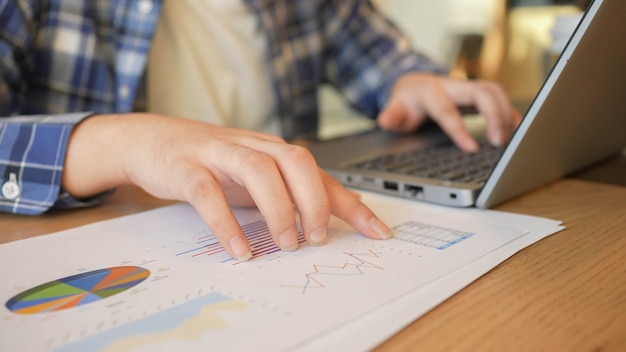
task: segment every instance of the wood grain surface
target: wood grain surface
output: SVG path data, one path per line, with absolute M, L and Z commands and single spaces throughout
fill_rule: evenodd
M 584 181 L 565 179 L 502 205 L 498 209 L 513 212 L 543 216 L 564 221 L 566 229 L 534 244 L 513 256 L 409 326 L 379 347 L 378 351 L 586 351 L 626 351 L 626 188 Z

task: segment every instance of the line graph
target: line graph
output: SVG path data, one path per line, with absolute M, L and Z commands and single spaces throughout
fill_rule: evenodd
M 266 223 L 263 219 L 242 226 L 242 229 L 250 245 L 252 253 L 251 259 L 254 259 L 277 252 L 281 250 L 274 242 Z M 226 253 L 216 237 L 212 233 L 208 232 L 196 238 L 195 247 L 177 253 L 176 256 L 202 257 L 213 256 Z M 230 262 L 234 265 L 241 263 L 230 256 L 220 261 L 224 263 Z M 298 232 L 298 244 L 303 244 L 306 240 L 302 232 Z
M 356 253 L 342 252 L 349 260 L 340 265 L 313 264 L 313 271 L 304 274 L 305 278 L 304 284 L 300 285 L 282 285 L 282 287 L 289 288 L 296 288 L 302 290 L 302 294 L 306 294 L 307 290 L 315 288 L 322 288 L 326 287 L 323 281 L 322 277 L 327 275 L 338 276 L 359 276 L 367 274 L 365 269 L 384 270 L 384 268 L 374 263 L 374 260 L 380 258 L 380 255 L 371 250 L 364 252 Z

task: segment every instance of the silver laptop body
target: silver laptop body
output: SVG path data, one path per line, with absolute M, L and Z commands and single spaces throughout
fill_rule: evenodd
M 422 129 L 414 134 L 396 134 L 375 130 L 323 142 L 311 146 L 311 150 L 319 165 L 346 186 L 450 206 L 488 208 L 618 153 L 626 147 L 626 22 L 623 17 L 626 12 L 626 0 L 595 0 L 587 10 L 580 23 L 524 117 L 520 125 L 505 148 L 499 150 L 483 180 L 469 182 L 457 173 L 453 177 L 431 176 L 423 173 L 407 172 L 408 167 L 392 166 L 393 172 L 373 167 L 395 158 L 394 154 L 400 153 L 409 154 L 422 149 L 450 148 L 451 142 L 439 129 L 432 126 Z M 473 131 L 479 140 L 483 139 L 482 131 Z M 444 164 L 455 158 L 451 157 Z

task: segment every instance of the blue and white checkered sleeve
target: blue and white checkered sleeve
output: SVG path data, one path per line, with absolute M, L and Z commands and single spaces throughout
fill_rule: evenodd
M 375 117 L 385 105 L 395 80 L 406 73 L 414 71 L 430 72 L 437 74 L 448 74 L 448 68 L 413 50 L 409 39 L 387 18 L 368 1 L 360 0 L 343 0 L 334 2 L 333 6 L 327 8 L 325 15 L 326 37 L 329 41 L 329 45 L 326 49 L 326 79 L 339 88 L 354 107 L 370 117 Z
M 33 215 L 42 213 L 53 207 L 59 207 L 64 208 L 88 205 L 98 199 L 86 202 L 77 200 L 64 193 L 61 188 L 61 178 L 69 136 L 74 126 L 92 113 L 74 113 L 62 115 L 40 115 L 0 118 L 0 211 Z

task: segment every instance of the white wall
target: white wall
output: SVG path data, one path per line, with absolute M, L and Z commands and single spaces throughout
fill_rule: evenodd
M 380 0 L 374 1 L 392 20 L 410 36 L 415 47 L 435 59 L 450 64 L 456 53 L 456 41 L 459 35 L 470 33 L 485 33 L 491 26 L 491 14 L 493 1 L 503 1 L 501 0 Z

